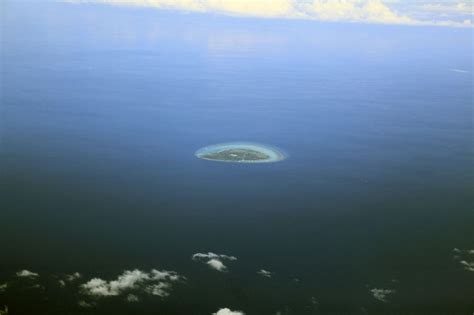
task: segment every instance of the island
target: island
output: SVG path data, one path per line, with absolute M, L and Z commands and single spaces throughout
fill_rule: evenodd
M 243 142 L 234 142 L 230 143 L 224 143 L 207 146 L 198 150 L 195 155 L 200 159 L 223 162 L 246 163 L 265 163 L 281 161 L 285 159 L 286 155 L 280 150 L 274 147 L 257 143 Z

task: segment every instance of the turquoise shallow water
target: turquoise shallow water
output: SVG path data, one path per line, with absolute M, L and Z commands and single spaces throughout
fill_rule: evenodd
M 2 19 L 2 49 L 0 175 L 0 281 L 0 306 L 8 304 L 11 314 L 197 314 L 211 314 L 224 307 L 253 314 L 464 314 L 473 312 L 474 273 L 465 268 L 474 247 L 472 116 L 472 32 L 464 29 L 345 24 L 324 24 L 306 21 L 255 20 L 107 6 L 9 1 Z M 282 162 L 253 165 L 234 163 L 213 163 L 196 158 L 195 152 L 206 145 L 244 139 L 276 146 L 291 156 Z M 176 271 L 179 281 L 158 273 L 152 271 Z M 39 274 L 20 278 L 16 273 L 24 269 Z M 94 277 L 105 281 L 102 286 L 92 286 Z M 271 278 L 262 275 L 261 268 L 271 273 Z M 82 277 L 68 277 L 78 271 Z

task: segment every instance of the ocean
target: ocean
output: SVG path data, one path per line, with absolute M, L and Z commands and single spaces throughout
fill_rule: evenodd
M 472 29 L 414 26 L 319 23 L 314 21 L 252 19 L 100 5 L 5 1 L 2 16 L 0 158 L 0 280 L 0 306 L 7 305 L 12 315 L 121 314 L 211 314 L 224 307 L 251 314 L 471 314 L 474 310 L 474 273 L 462 262 L 472 263 L 474 246 Z M 260 164 L 221 163 L 197 159 L 194 152 L 207 145 L 236 141 L 255 142 L 277 147 L 288 155 L 282 162 Z M 140 278 L 127 287 L 119 276 L 136 269 Z M 153 278 L 151 269 L 174 271 L 178 277 Z M 94 277 L 104 280 L 95 292 L 85 285 Z M 220 270 L 209 261 L 213 258 L 225 265 Z M 153 284 L 164 290 L 153 294 Z M 33 274 L 16 274 L 25 269 Z

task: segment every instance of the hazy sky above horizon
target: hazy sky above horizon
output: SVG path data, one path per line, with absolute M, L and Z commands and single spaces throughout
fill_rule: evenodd
M 311 20 L 335 22 L 347 22 L 412 25 L 433 25 L 453 27 L 472 27 L 473 7 L 472 2 L 468 0 L 422 0 L 418 1 L 400 0 L 257 0 L 127 0 L 62 0 L 65 2 L 78 4 L 91 3 L 99 3 L 104 4 L 149 7 L 162 10 L 163 9 L 182 11 L 267 18 L 307 19 Z

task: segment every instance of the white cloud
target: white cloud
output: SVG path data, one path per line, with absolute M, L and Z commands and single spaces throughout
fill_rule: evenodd
M 395 290 L 387 289 L 382 289 L 374 288 L 370 290 L 374 298 L 380 301 L 384 302 L 388 302 L 388 301 L 387 297 L 392 294 L 395 293 Z
M 397 14 L 380 0 L 368 0 L 364 1 L 358 0 L 336 0 L 332 1 L 322 0 L 314 0 L 310 5 L 302 5 L 306 14 L 313 19 L 325 21 L 337 21 L 360 22 L 371 23 L 394 24 L 416 24 L 416 22 L 409 17 Z
M 59 277 L 62 278 L 58 280 L 58 282 L 61 287 L 65 287 L 66 286 L 68 282 L 72 282 L 76 280 L 81 278 L 82 276 L 79 272 L 75 272 L 75 273 L 63 275 Z
M 228 308 L 221 308 L 215 313 L 212 314 L 215 315 L 246 315 L 243 312 L 239 311 L 233 311 Z
M 474 249 L 465 250 L 461 250 L 457 248 L 453 248 L 453 258 L 458 261 L 463 266 L 464 270 L 472 272 L 474 272 L 474 261 L 467 261 L 472 258 L 470 256 L 474 254 Z
M 94 306 L 94 304 L 87 302 L 83 300 L 79 300 L 81 301 L 78 301 L 78 306 L 82 308 L 90 308 Z
M 162 280 L 177 281 L 183 279 L 184 279 L 184 277 L 177 274 L 176 272 L 172 271 L 161 271 L 154 269 L 152 270 L 151 271 L 151 279 L 154 280 Z
M 94 278 L 82 286 L 88 293 L 88 294 L 92 295 L 105 296 L 117 295 L 121 292 L 112 290 L 110 285 L 106 281 L 99 278 Z
M 125 291 L 128 291 L 136 289 L 141 289 L 150 294 L 164 297 L 169 294 L 167 290 L 171 288 L 170 284 L 183 278 L 173 271 L 161 271 L 153 269 L 150 273 L 147 273 L 137 269 L 131 271 L 127 270 L 122 273 L 116 280 L 108 281 L 98 278 L 93 278 L 81 286 L 86 294 L 97 296 L 116 296 L 121 294 Z
M 78 279 L 82 277 L 82 275 L 78 272 L 74 272 L 76 273 L 66 275 L 66 277 L 65 277 L 67 281 L 73 281 Z
M 128 294 L 126 298 L 127 302 L 132 302 L 130 303 L 138 302 L 139 300 L 138 296 L 137 296 L 133 294 Z
M 147 287 L 147 292 L 152 295 L 163 297 L 167 297 L 169 294 L 168 289 L 170 288 L 170 284 L 169 283 L 161 282 L 160 283 Z
M 469 71 L 461 69 L 450 69 L 450 71 L 460 73 L 469 73 Z
M 218 259 L 212 259 L 207 262 L 207 263 L 210 267 L 219 271 L 224 271 L 228 268 Z
M 180 10 L 196 12 L 212 12 L 224 14 L 263 17 L 286 17 L 293 10 L 293 0 L 209 0 L 70 0 L 65 2 L 78 3 L 99 3 L 123 5 L 145 6 L 163 9 Z
M 229 260 L 233 261 L 238 259 L 234 256 L 230 256 L 221 254 L 216 254 L 212 252 L 207 252 L 209 253 L 197 253 L 192 256 L 193 261 L 194 260 L 199 259 L 212 259 L 212 258 Z
M 313 309 L 317 310 L 319 307 L 319 303 L 316 298 L 316 296 L 315 298 L 314 296 L 310 298 L 310 302 Z
M 432 11 L 452 11 L 464 14 L 472 7 L 462 2 L 454 5 L 436 4 L 426 4 L 419 6 L 409 6 L 413 12 L 399 13 L 386 3 L 393 3 L 393 1 L 371 0 L 63 0 L 72 3 L 99 3 L 121 5 L 153 7 L 159 9 L 165 9 L 205 13 L 212 13 L 236 16 L 245 16 L 267 18 L 311 19 L 320 21 L 343 22 L 375 23 L 386 24 L 430 25 L 447 26 L 471 26 L 472 20 L 466 20 L 462 22 L 447 20 L 419 20 L 412 17 L 417 15 L 421 12 Z
M 45 287 L 39 284 L 35 284 L 31 286 L 30 285 L 29 289 L 36 289 L 43 290 L 44 292 L 45 288 Z
M 197 253 L 192 256 L 192 260 L 200 261 L 204 262 L 214 269 L 222 272 L 227 270 L 227 268 L 223 262 L 223 260 L 234 261 L 238 259 L 234 256 L 230 256 L 221 254 L 216 254 L 212 252 L 207 252 L 209 253 Z
M 8 287 L 8 283 L 3 283 L 5 284 L 1 284 L 0 287 L 0 292 L 2 292 L 6 291 L 7 287 Z
M 474 261 L 472 262 L 470 262 L 464 260 L 460 261 L 461 262 L 459 263 L 463 265 L 465 270 L 469 271 L 474 272 Z
M 257 273 L 262 276 L 269 278 L 273 277 L 272 276 L 272 272 L 268 271 L 264 269 L 262 269 L 257 272 Z
M 22 270 L 16 273 L 17 276 L 20 277 L 27 277 L 31 278 L 34 277 L 38 277 L 39 275 L 38 273 L 32 272 L 28 270 L 24 269 L 26 270 Z
M 473 7 L 472 3 L 468 3 L 468 0 L 463 2 L 451 3 L 447 2 L 441 3 L 431 3 L 423 4 L 421 7 L 422 10 L 429 11 L 445 13 L 460 13 L 468 15 L 474 15 L 473 11 Z

